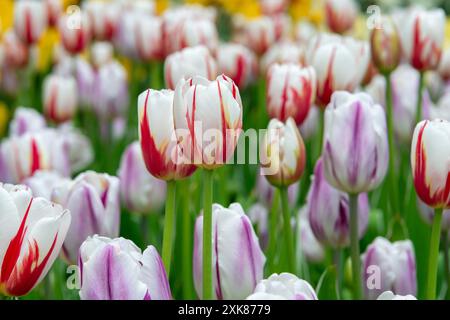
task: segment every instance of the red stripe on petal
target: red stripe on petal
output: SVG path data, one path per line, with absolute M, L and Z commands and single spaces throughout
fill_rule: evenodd
M 35 171 L 39 170 L 41 168 L 40 157 L 39 148 L 38 148 L 36 140 L 33 138 L 31 140 L 31 159 L 30 172 L 30 176 L 32 176 L 33 175 Z

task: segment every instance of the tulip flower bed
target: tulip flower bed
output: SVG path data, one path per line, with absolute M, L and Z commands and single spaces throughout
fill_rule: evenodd
M 377 14 L 367 17 L 364 4 L 354 0 L 289 0 L 197 1 L 127 0 L 1 0 L 0 17 L 0 299 L 161 300 L 182 299 L 223 300 L 383 300 L 450 299 L 450 50 L 444 48 L 450 35 L 443 8 L 377 6 Z

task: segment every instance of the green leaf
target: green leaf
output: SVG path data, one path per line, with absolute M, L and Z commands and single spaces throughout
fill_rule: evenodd
M 337 270 L 335 264 L 327 268 L 321 276 L 318 283 L 316 290 L 319 300 L 339 300 L 338 290 L 337 289 Z

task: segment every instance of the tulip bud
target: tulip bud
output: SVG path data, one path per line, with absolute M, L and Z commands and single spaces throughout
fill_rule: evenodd
M 100 174 L 92 171 L 88 171 L 77 176 L 75 180 L 60 184 L 54 188 L 52 195 L 52 200 L 62 205 L 70 210 L 72 217 L 72 222 L 63 246 L 63 254 L 65 259 L 69 262 L 73 263 L 77 261 L 78 251 L 81 245 L 86 238 L 95 234 L 105 236 L 116 237 L 119 233 L 120 214 L 119 193 L 119 179 L 105 174 Z
M 232 203 L 229 208 L 225 208 L 215 203 L 212 208 L 213 230 L 213 268 L 213 274 L 214 298 L 220 300 L 239 299 L 243 299 L 252 293 L 258 283 L 263 277 L 263 270 L 266 259 L 259 245 L 258 239 L 254 231 L 249 219 L 245 214 L 240 204 Z M 202 295 L 202 263 L 203 239 L 202 235 L 203 229 L 203 215 L 197 218 L 195 226 L 193 264 L 195 289 L 200 298 Z M 239 276 L 235 273 L 238 272 Z
M 330 30 L 336 33 L 344 33 L 352 28 L 355 21 L 357 17 L 358 11 L 356 4 L 353 0 L 327 0 L 325 3 L 325 16 L 327 25 Z
M 19 38 L 28 45 L 35 44 L 40 39 L 41 35 L 47 26 L 47 15 L 44 4 L 40 1 L 36 0 L 22 0 L 16 2 L 14 8 L 14 29 Z
M 61 37 L 61 41 L 66 51 L 72 54 L 77 54 L 82 53 L 87 46 L 90 41 L 91 37 L 91 26 L 90 21 L 87 14 L 81 13 L 77 13 L 77 17 L 78 21 L 76 26 L 71 24 L 71 19 L 75 19 L 72 15 L 65 15 L 61 17 L 59 24 L 59 30 Z
M 32 108 L 18 107 L 15 111 L 9 127 L 9 136 L 20 136 L 26 133 L 31 132 L 37 132 L 46 127 L 46 122 L 43 116 L 39 112 Z
M 187 47 L 192 47 L 200 45 L 205 46 L 212 52 L 216 51 L 218 43 L 218 35 L 216 27 L 214 22 L 208 19 L 187 19 L 181 23 L 180 28 L 170 36 L 174 37 L 168 41 L 174 42 L 173 47 L 178 51 Z
M 246 300 L 318 300 L 317 296 L 314 290 L 308 282 L 297 277 L 290 273 L 283 273 L 279 274 L 273 273 L 270 277 L 259 282 L 252 295 L 250 295 Z
M 129 96 L 127 74 L 125 69 L 119 62 L 114 61 L 101 66 L 98 70 L 94 82 L 92 102 L 95 111 L 100 118 L 106 119 L 123 115 L 128 111 Z
M 297 256 L 301 258 L 305 258 L 307 262 L 318 263 L 324 260 L 325 256 L 325 250 L 314 234 L 309 221 L 308 216 L 308 205 L 306 205 L 300 209 L 298 213 L 297 234 Z
M 230 43 L 220 45 L 217 51 L 217 60 L 219 72 L 226 75 L 231 78 L 238 87 L 242 89 L 255 80 L 257 75 L 257 62 L 255 54 L 249 49 L 243 45 Z
M 352 37 L 343 37 L 342 42 L 351 52 L 355 60 L 356 66 L 356 74 L 353 83 L 354 88 L 360 85 L 364 79 L 365 76 L 368 72 L 370 66 L 371 58 L 370 45 L 368 41 L 363 41 L 357 40 Z
M 414 251 L 412 242 L 409 240 L 400 241 L 392 243 L 386 239 L 378 236 L 368 247 L 366 251 L 362 256 L 363 264 L 363 285 L 366 298 L 374 300 L 382 293 L 387 290 L 392 290 L 395 294 L 402 295 L 406 295 L 410 294 L 415 296 L 417 293 L 416 267 Z
M 267 51 L 276 41 L 277 36 L 275 28 L 276 28 L 274 20 L 267 16 L 261 16 L 254 19 L 244 21 L 243 30 L 241 43 L 250 47 L 256 54 L 260 55 Z
M 350 225 L 349 202 L 348 194 L 332 187 L 326 180 L 324 175 L 322 158 L 319 158 L 314 169 L 314 174 L 308 195 L 308 216 L 312 231 L 316 237 L 322 244 L 336 248 L 348 247 L 350 243 Z M 367 228 L 369 211 L 369 207 L 367 194 L 361 193 L 358 197 L 358 224 L 359 238 L 362 238 Z
M 60 0 L 44 0 L 45 2 L 46 9 L 47 13 L 48 24 L 49 26 L 53 26 L 57 25 L 58 20 L 62 12 L 62 1 Z
M 155 247 L 149 245 L 143 252 L 130 240 L 119 238 L 112 239 L 96 235 L 88 238 L 80 247 L 79 264 L 81 280 L 80 299 L 85 300 L 172 300 L 168 279 L 161 259 Z
M 419 212 L 424 221 L 430 225 L 432 225 L 433 217 L 434 219 L 435 210 L 427 205 L 422 201 L 418 198 L 418 204 Z M 441 224 L 441 228 L 442 232 L 450 230 L 450 210 L 448 209 L 443 211 L 443 216 Z
M 399 34 L 397 28 L 391 18 L 383 17 L 381 21 L 382 24 L 380 28 L 373 28 L 370 35 L 371 53 L 374 64 L 380 72 L 384 74 L 392 72 L 399 64 L 401 56 L 401 46 Z
M 323 153 L 323 160 L 325 176 L 328 182 L 334 187 L 342 191 L 353 194 L 370 191 L 377 187 L 383 180 L 387 171 L 388 163 L 388 145 L 385 112 L 382 107 L 374 103 L 369 95 L 362 93 L 352 94 L 345 92 L 336 92 L 326 110 L 324 115 L 325 119 Z
M 65 183 L 68 179 L 62 176 L 56 171 L 36 171 L 31 177 L 27 178 L 23 181 L 23 184 L 29 187 L 32 192 L 34 197 L 42 197 L 50 201 L 52 196 L 53 188 L 62 183 Z
M 163 42 L 162 23 L 162 19 L 158 17 L 154 16 L 149 16 L 141 14 L 138 14 L 134 25 L 135 29 L 134 31 L 135 35 L 135 44 L 136 52 L 139 58 L 144 61 L 159 60 L 163 58 L 164 53 Z M 129 33 L 125 36 L 129 37 Z
M 286 42 L 277 43 L 267 50 L 267 51 L 263 56 L 261 60 L 261 72 L 265 75 L 272 65 L 277 64 L 295 64 L 304 65 L 304 58 L 305 53 L 303 47 L 299 46 L 298 44 L 286 41 Z
M 210 80 L 213 80 L 217 75 L 217 68 L 216 63 L 206 47 L 200 46 L 195 47 L 190 47 L 174 53 L 168 56 L 165 61 L 164 69 L 165 81 L 168 88 L 173 90 L 181 79 L 187 79 L 196 76 L 201 76 Z
M 143 156 L 147 169 L 154 177 L 164 180 L 178 180 L 190 176 L 195 170 L 195 166 L 189 163 L 183 163 L 177 158 L 177 154 L 179 146 L 175 136 L 174 119 L 174 110 L 173 106 L 174 94 L 172 90 L 165 90 L 157 91 L 152 89 L 148 89 L 139 95 L 138 100 L 139 134 L 139 138 Z
M 25 67 L 29 60 L 29 48 L 19 38 L 13 30 L 9 30 L 4 34 L 2 39 L 4 51 L 4 62 L 5 66 L 9 66 L 15 69 L 19 69 Z
M 328 44 L 322 45 L 315 51 L 311 65 L 315 68 L 317 79 L 317 101 L 320 106 L 324 107 L 330 102 L 333 92 L 341 90 L 345 90 L 352 91 L 356 85 L 355 80 L 358 76 L 358 72 L 355 59 L 352 53 L 345 45 L 338 43 L 332 43 Z
M 70 212 L 55 204 L 43 198 L 33 198 L 31 192 L 26 186 L 0 184 L 0 220 L 2 220 L 0 245 L 2 254 L 0 258 L 1 273 L 0 278 L 0 293 L 11 296 L 22 296 L 30 292 L 46 275 L 59 253 L 71 221 Z
M 173 105 L 175 126 L 177 138 L 183 140 L 183 152 L 186 161 L 192 160 L 196 166 L 208 169 L 212 169 L 222 166 L 232 157 L 242 130 L 242 122 L 243 108 L 239 90 L 232 80 L 224 75 L 220 75 L 215 81 L 210 81 L 202 77 L 195 77 L 188 80 L 181 80 L 178 84 L 174 94 L 174 101 Z
M 414 8 L 401 18 L 399 29 L 403 31 L 400 34 L 403 55 L 414 68 L 421 72 L 432 69 L 436 69 L 439 65 L 442 52 L 442 48 L 444 40 L 445 14 L 442 9 L 436 9 L 427 11 Z
M 276 118 L 284 122 L 291 116 L 298 126 L 305 120 L 309 112 L 311 106 L 315 99 L 316 87 L 316 75 L 313 67 L 302 68 L 294 64 L 282 64 L 284 65 L 274 64 L 269 70 L 267 76 L 267 107 L 268 113 L 271 118 Z
M 27 133 L 21 136 L 14 136 L 7 139 L 3 140 L 0 146 L 0 181 L 11 183 L 20 183 L 26 178 L 32 176 L 37 170 L 55 170 L 64 176 L 68 176 L 70 172 L 70 164 L 68 155 L 65 144 L 58 141 L 58 136 L 55 130 L 48 129 L 37 132 L 33 132 Z
M 87 13 L 89 17 L 92 22 L 92 28 L 94 37 L 98 40 L 112 40 L 116 32 L 119 19 L 121 13 L 120 6 L 114 3 L 102 1 L 103 0 L 92 0 L 84 3 L 84 9 Z
M 443 120 L 436 120 L 430 121 L 426 120 L 418 123 L 414 131 L 411 149 L 411 164 L 415 187 L 417 194 L 422 201 L 429 206 L 435 208 L 441 208 L 450 209 L 450 122 Z
M 90 59 L 94 68 L 97 69 L 104 65 L 106 65 L 112 62 L 113 61 L 114 49 L 113 45 L 109 42 L 96 42 L 91 46 L 90 51 Z
M 377 300 L 417 300 L 417 298 L 411 295 L 406 295 L 404 296 L 400 295 L 396 295 L 391 291 L 386 291 L 384 292 L 378 296 Z
M 70 76 L 62 76 L 51 74 L 45 79 L 43 86 L 43 106 L 46 117 L 56 123 L 61 123 L 72 119 L 76 112 L 78 104 L 77 97 L 77 88 L 75 79 Z
M 289 118 L 285 124 L 276 119 L 272 119 L 269 123 L 267 131 L 260 147 L 260 153 L 262 173 L 272 185 L 279 187 L 288 186 L 299 180 L 304 171 L 306 160 L 306 154 L 303 140 L 293 119 Z
M 259 175 L 257 175 L 257 195 L 259 200 L 267 207 L 271 207 L 273 199 L 273 196 L 276 191 L 275 187 L 270 184 L 264 176 L 264 172 L 261 170 Z M 299 184 L 294 183 L 288 187 L 288 200 L 290 207 L 294 207 L 298 198 L 299 190 Z
M 132 212 L 146 214 L 160 210 L 164 205 L 166 193 L 166 186 L 165 182 L 155 178 L 147 171 L 139 142 L 137 141 L 127 147 L 122 156 L 118 174 L 120 182 L 121 199 L 126 208 Z

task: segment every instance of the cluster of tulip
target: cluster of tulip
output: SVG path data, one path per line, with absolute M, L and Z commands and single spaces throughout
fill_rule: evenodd
M 251 12 L 221 1 L 200 1 L 204 5 L 150 0 L 94 0 L 76 1 L 50 0 L 9 1 L 12 12 L 0 7 L 11 23 L 0 15 L 0 122 L 5 108 L 8 130 L 0 139 L 0 297 L 106 299 L 277 299 L 300 300 L 335 299 L 450 299 L 450 50 L 444 48 L 445 13 L 442 9 L 400 8 L 378 17 L 357 36 L 361 12 L 355 0 L 324 0 L 312 6 L 321 13 L 319 18 L 305 16 L 294 24 L 295 0 L 242 0 Z M 71 265 L 75 265 L 75 288 L 69 287 Z

